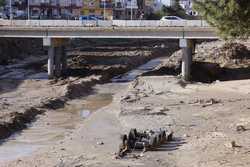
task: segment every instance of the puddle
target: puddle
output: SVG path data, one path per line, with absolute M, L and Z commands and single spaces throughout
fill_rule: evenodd
M 88 117 L 91 113 L 111 103 L 112 101 L 112 95 L 103 93 L 99 94 L 98 93 L 84 98 L 71 101 L 67 104 L 64 108 L 53 111 L 47 111 L 46 115 L 42 116 L 33 123 L 26 129 L 21 132 L 14 135 L 0 145 L 0 164 L 4 161 L 9 161 L 13 160 L 30 155 L 42 148 L 46 146 L 52 146 L 57 143 L 61 140 L 74 129 L 78 125 L 84 122 L 84 119 Z
M 149 63 L 144 64 L 133 70 L 128 72 L 123 75 L 116 77 L 112 79 L 112 82 L 127 82 L 132 81 L 144 73 L 148 72 L 152 70 L 157 66 L 163 62 L 164 58 L 162 57 L 154 59 L 153 59 L 148 62 Z
M 90 114 L 91 112 L 88 110 L 84 110 L 80 112 L 80 116 L 83 118 L 87 118 Z

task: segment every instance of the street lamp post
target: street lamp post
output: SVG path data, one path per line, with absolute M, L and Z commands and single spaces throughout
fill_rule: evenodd
M 29 0 L 27 0 L 27 8 L 28 6 L 27 15 L 29 21 L 30 19 L 30 4 Z
M 9 15 L 11 21 L 13 19 L 12 12 L 12 0 L 10 0 L 10 5 L 9 3 L 10 8 L 10 12 Z
M 104 21 L 106 18 L 106 0 L 104 0 L 104 9 L 103 13 L 104 17 Z
M 133 20 L 133 11 L 132 4 L 132 0 L 130 2 L 131 11 L 130 16 L 131 14 L 131 20 Z

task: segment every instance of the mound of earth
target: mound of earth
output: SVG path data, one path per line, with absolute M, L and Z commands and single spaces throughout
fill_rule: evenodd
M 246 79 L 250 78 L 250 51 L 248 47 L 242 42 L 234 43 L 227 43 L 223 41 L 215 41 L 211 42 L 204 42 L 196 46 L 196 51 L 193 57 L 192 71 L 191 72 L 192 80 L 200 82 L 210 83 L 217 80 L 221 80 L 223 81 L 227 80 Z M 182 50 L 178 50 L 163 63 L 154 70 L 143 75 L 177 75 L 181 73 Z

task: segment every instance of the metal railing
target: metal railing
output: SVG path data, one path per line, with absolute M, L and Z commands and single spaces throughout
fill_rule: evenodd
M 82 20 L 84 21 L 78 20 L 0 20 L 0 26 L 24 27 L 210 27 L 210 26 L 206 21 L 202 20 L 190 20 L 172 21 L 150 20 L 100 20 L 94 21 L 96 20 Z

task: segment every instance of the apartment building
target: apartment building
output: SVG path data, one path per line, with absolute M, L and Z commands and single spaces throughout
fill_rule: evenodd
M 30 7 L 31 17 L 35 17 L 52 18 L 58 18 L 58 19 L 62 17 L 64 18 L 78 16 L 80 13 L 82 6 L 82 1 L 80 0 L 29 0 L 30 2 Z
M 199 14 L 197 12 L 193 10 L 193 4 L 192 0 L 180 0 L 179 2 L 181 7 L 185 10 L 188 15 L 192 15 L 196 16 Z
M 175 5 L 176 4 L 176 0 L 162 0 L 161 3 L 163 3 L 165 6 L 170 7 Z
M 115 0 L 113 7 L 114 15 L 114 19 L 126 19 L 124 20 L 138 19 L 143 12 L 144 4 L 144 0 Z
M 105 18 L 107 20 L 113 19 L 113 7 L 112 0 L 83 0 L 83 7 L 81 11 L 81 15 L 90 15 L 101 16 Z
M 113 19 L 122 20 L 126 19 L 126 11 L 125 4 L 125 0 L 114 0 L 113 9 Z
M 12 4 L 11 3 L 12 8 L 12 12 L 15 14 L 22 11 L 23 14 L 27 15 L 28 9 L 29 6 L 29 13 L 31 18 L 38 19 L 49 19 L 64 18 L 76 16 L 80 15 L 81 10 L 82 6 L 82 0 L 10 0 L 6 0 L 6 5 L 9 10 L 10 8 L 10 1 Z

